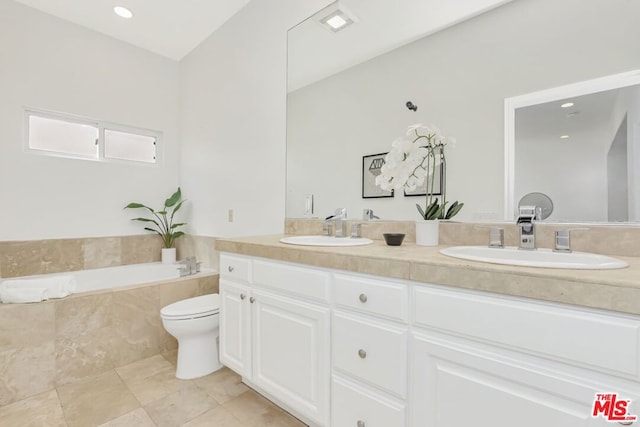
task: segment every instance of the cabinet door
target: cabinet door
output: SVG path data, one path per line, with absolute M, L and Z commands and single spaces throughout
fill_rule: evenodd
M 253 382 L 264 391 L 273 395 L 290 407 L 319 425 L 328 425 L 329 405 L 329 382 L 330 376 L 329 353 L 329 308 L 294 300 L 254 289 L 252 303 L 252 315 Z
M 596 383 L 541 366 L 537 366 L 526 361 L 501 355 L 498 349 L 494 352 L 454 338 L 446 339 L 425 334 L 412 337 L 412 368 L 410 402 L 412 427 L 451 427 L 481 426 L 502 427 L 539 427 L 543 426 L 586 427 L 612 425 L 601 416 L 596 418 L 592 416 L 595 394 L 618 392 L 621 398 L 634 399 L 638 397 L 633 384 L 614 380 L 610 384 Z
M 250 307 L 249 303 L 250 295 L 250 289 L 246 286 L 241 285 L 225 279 L 220 279 L 220 335 L 219 339 L 220 349 L 220 359 L 222 363 L 240 375 L 246 378 L 251 378 L 250 349 L 250 338 L 249 321 Z

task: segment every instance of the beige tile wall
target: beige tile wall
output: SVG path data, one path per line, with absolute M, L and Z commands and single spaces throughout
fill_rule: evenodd
M 536 233 L 537 247 L 544 248 L 553 248 L 554 230 L 573 228 L 587 228 L 573 231 L 571 237 L 571 245 L 573 250 L 617 256 L 625 256 L 640 257 L 640 226 L 632 225 L 587 225 L 538 223 Z M 519 231 L 515 223 L 467 223 L 452 221 L 441 222 L 440 231 L 440 245 L 487 245 L 489 240 L 489 227 L 494 226 L 505 229 L 505 244 L 509 246 L 517 246 Z M 377 221 L 365 222 L 358 220 L 348 220 L 348 232 L 352 223 L 362 223 L 362 236 L 379 240 L 383 239 L 382 233 L 405 233 L 405 242 L 415 242 L 415 221 Z M 285 233 L 294 235 L 321 234 L 323 221 L 315 219 L 285 219 Z
M 132 289 L 72 296 L 62 299 L 33 304 L 0 304 L 0 406 L 50 390 L 54 387 L 73 382 L 170 350 L 178 348 L 176 340 L 163 329 L 159 313 L 163 306 L 182 299 L 205 294 L 218 292 L 218 274 L 209 274 L 198 277 L 178 279 L 174 282 L 137 287 Z
M 137 235 L 131 236 L 23 241 L 0 241 L 0 277 L 6 278 L 39 274 L 80 270 L 160 261 L 162 241 L 155 235 Z M 190 256 L 196 256 L 204 267 L 218 269 L 218 255 L 214 248 L 214 237 L 186 235 L 176 241 L 178 260 Z

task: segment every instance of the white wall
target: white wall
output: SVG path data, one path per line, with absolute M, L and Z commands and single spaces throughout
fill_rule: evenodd
M 640 221 L 640 122 L 640 86 L 636 86 L 631 88 L 625 93 L 627 102 L 627 146 L 628 152 L 627 156 L 629 176 L 629 181 L 628 185 L 629 191 L 629 220 L 634 221 Z
M 143 233 L 141 226 L 128 220 L 137 212 L 123 211 L 122 207 L 133 200 L 159 207 L 179 184 L 178 105 L 178 63 L 10 1 L 0 1 L 0 223 L 0 240 L 19 240 L 135 234 Z M 163 132 L 164 163 L 157 167 L 146 167 L 39 156 L 23 151 L 23 106 L 29 106 L 84 116 Z
M 503 206 L 504 168 L 503 102 L 505 98 L 602 76 L 640 68 L 640 51 L 637 47 L 640 31 L 636 18 L 640 12 L 640 3 L 623 0 L 517 0 L 485 14 L 413 43 L 302 89 L 289 94 L 289 164 L 301 173 L 288 173 L 288 216 L 302 216 L 302 194 L 315 193 L 319 216 L 327 215 L 340 205 L 349 208 L 352 216 L 360 216 L 362 207 L 371 207 L 384 218 L 418 219 L 415 208 L 416 198 L 406 198 L 398 193 L 394 199 L 362 200 L 360 194 L 360 164 L 363 155 L 388 151 L 392 141 L 412 123 L 435 123 L 447 134 L 457 138 L 457 147 L 448 153 L 448 199 L 466 202 L 457 220 L 502 219 Z M 404 105 L 409 100 L 418 105 L 417 113 L 409 112 Z
M 181 98 L 182 182 L 183 190 L 193 203 L 192 231 L 198 235 L 231 236 L 279 233 L 284 229 L 285 185 L 285 163 L 286 53 L 287 29 L 328 4 L 327 0 L 300 1 L 292 0 L 263 0 L 251 2 L 184 59 L 181 63 Z M 234 222 L 228 222 L 228 209 L 234 210 Z

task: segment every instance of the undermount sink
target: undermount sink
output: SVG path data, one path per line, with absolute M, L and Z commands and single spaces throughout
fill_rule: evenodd
M 495 248 L 484 246 L 457 246 L 439 250 L 442 254 L 453 257 L 468 260 L 499 264 L 534 267 L 574 269 L 618 269 L 628 267 L 626 262 L 604 255 L 580 252 L 565 253 L 561 252 L 555 252 L 550 249 L 520 250 L 515 247 Z
M 306 235 L 304 236 L 291 236 L 280 239 L 280 242 L 293 245 L 314 246 L 356 246 L 367 245 L 373 243 L 372 239 L 364 238 L 340 237 L 316 235 Z

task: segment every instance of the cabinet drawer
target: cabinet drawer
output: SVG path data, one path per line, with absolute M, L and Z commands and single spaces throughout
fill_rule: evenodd
M 406 323 L 408 320 L 408 286 L 401 284 L 347 275 L 335 274 L 335 281 L 334 292 L 336 304 L 343 307 L 360 311 L 364 313 L 383 316 L 388 318 Z
M 287 292 L 287 293 L 306 297 L 325 302 L 329 302 L 329 295 L 330 273 L 324 271 L 282 263 L 273 262 L 261 260 L 254 260 L 253 265 L 253 284 L 257 286 L 262 286 Z
M 220 259 L 220 276 L 226 278 L 248 283 L 250 279 L 250 270 L 251 272 L 250 260 L 245 258 L 225 254 L 221 254 Z
M 372 321 L 368 319 L 335 312 L 333 316 L 332 333 L 333 364 L 335 368 L 364 381 L 377 386 L 404 399 L 406 393 L 407 337 L 407 330 L 402 328 Z
M 610 315 L 598 312 L 540 303 L 531 303 L 510 298 L 488 296 L 463 292 L 456 292 L 427 287 L 416 289 L 414 301 L 415 324 L 453 333 L 537 355 L 544 356 L 582 366 L 636 379 L 640 378 L 640 320 L 625 316 Z
M 405 427 L 405 406 L 389 399 L 368 391 L 340 378 L 334 377 L 332 384 L 332 426 L 357 427 Z

